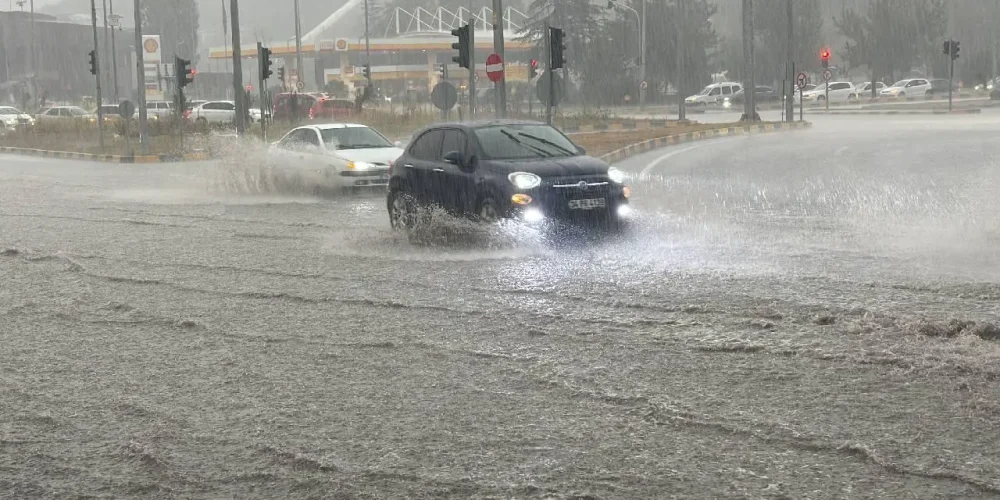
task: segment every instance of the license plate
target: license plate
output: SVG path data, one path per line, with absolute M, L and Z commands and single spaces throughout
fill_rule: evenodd
M 587 199 L 573 200 L 569 201 L 569 208 L 576 210 L 587 210 L 606 207 L 606 202 L 604 198 L 598 198 L 594 199 Z

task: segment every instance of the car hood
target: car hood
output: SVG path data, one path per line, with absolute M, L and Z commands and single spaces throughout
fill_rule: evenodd
M 22 113 L 23 114 L 0 114 L 0 120 L 8 120 L 12 119 L 27 120 L 31 120 L 32 118 L 30 115 Z
M 349 161 L 355 161 L 386 164 L 399 158 L 403 153 L 402 149 L 395 147 L 387 147 L 383 148 L 373 148 L 359 149 L 337 150 L 334 155 Z
M 897 87 L 893 86 L 895 87 L 888 87 L 884 88 L 879 92 L 897 92 L 903 89 L 905 87 Z
M 601 160 L 590 156 L 576 156 L 572 157 L 546 158 L 538 158 L 522 161 L 500 160 L 488 160 L 487 163 L 500 173 L 507 174 L 520 171 L 533 173 L 543 178 L 551 178 L 602 174 L 607 174 L 608 164 Z

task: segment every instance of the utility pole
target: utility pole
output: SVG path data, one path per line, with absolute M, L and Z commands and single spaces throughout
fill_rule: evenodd
M 676 66 L 675 88 L 678 98 L 678 120 L 682 121 L 686 120 L 686 114 L 684 86 L 684 75 L 685 67 L 684 63 L 685 53 L 685 46 L 684 42 L 685 31 L 684 16 L 685 18 L 684 0 L 679 0 L 675 3 L 677 11 L 675 18 L 676 28 L 678 35 L 677 39 L 676 58 Z
M 94 58 L 96 69 L 95 73 L 96 87 L 97 118 L 98 122 L 99 140 L 100 147 L 103 152 L 104 148 L 104 130 L 101 88 L 100 56 L 98 38 L 96 8 L 95 0 L 91 0 L 92 25 L 94 49 Z
M 756 105 L 755 107 L 754 58 L 753 35 L 753 4 L 752 0 L 742 0 L 743 34 L 744 70 L 744 112 L 743 121 L 755 121 Z
M 301 36 L 300 4 L 299 0 L 294 0 L 295 29 L 296 49 L 296 82 L 300 81 L 304 82 L 303 77 L 302 43 Z M 366 10 L 365 16 L 367 24 L 367 2 L 365 2 Z M 238 26 L 234 23 L 234 32 L 238 30 Z M 366 24 L 366 38 L 368 29 Z
M 365 41 L 366 63 L 368 70 L 366 86 L 367 84 L 366 92 L 371 92 L 372 83 L 371 70 L 370 44 L 369 23 L 369 4 L 368 0 L 365 0 L 364 5 L 365 27 Z
M 553 60 L 552 56 L 553 48 L 551 32 L 551 27 L 547 21 L 545 24 L 545 43 L 546 65 L 546 73 L 542 78 L 548 81 L 546 92 L 547 92 L 546 107 L 546 123 L 551 125 L 552 121 L 552 111 L 555 92 L 554 90 L 555 84 L 555 74 L 552 68 L 552 64 Z
M 241 44 L 240 35 L 239 10 L 238 0 L 231 0 L 230 9 L 231 16 L 232 38 L 233 80 L 234 99 L 236 106 L 235 124 L 238 137 L 242 135 L 246 132 L 245 118 L 247 114 L 246 106 L 245 91 L 243 87 L 242 77 Z M 296 0 L 296 7 L 298 3 Z
M 467 25 L 469 28 L 469 81 L 468 85 L 469 91 L 469 119 L 472 120 L 475 118 L 476 110 L 476 84 L 475 33 L 475 19 L 472 15 L 470 9 L 470 19 Z
M 120 26 L 120 18 L 114 14 L 113 4 L 113 0 L 109 0 L 111 31 L 112 62 L 113 80 L 113 90 L 115 102 L 120 103 L 117 67 L 116 37 L 115 32 Z
M 790 122 L 794 121 L 794 107 L 795 71 L 793 58 L 794 24 L 792 0 L 786 0 L 787 32 L 786 63 L 786 78 L 787 84 L 785 111 L 786 121 Z
M 503 10 L 502 0 L 492 0 L 493 12 L 494 52 L 500 56 L 503 65 L 506 66 L 506 60 L 504 59 Z M 504 70 L 502 78 L 495 83 L 496 104 L 496 114 L 497 118 L 504 118 L 506 115 L 506 71 Z
M 110 42 L 110 36 L 108 20 L 108 9 L 107 0 L 102 0 L 102 11 L 104 35 L 103 44 L 105 57 L 101 60 L 108 61 L 114 57 L 108 55 L 108 53 Z M 111 68 L 109 68 L 105 65 L 103 69 L 106 71 Z M 109 82 L 111 76 L 107 74 Z
M 32 96 L 35 101 L 34 105 L 37 106 L 38 102 L 38 72 L 37 55 L 35 44 L 35 21 L 34 0 L 30 0 L 30 5 L 30 43 L 32 71 Z
M 148 151 L 147 136 L 147 121 L 145 75 L 144 51 L 142 44 L 142 19 L 140 7 L 140 0 L 134 0 L 134 20 L 135 26 L 134 30 L 136 57 L 137 99 L 138 102 L 137 107 L 139 115 L 139 134 L 140 152 L 145 155 Z
M 640 39 L 640 66 L 639 70 L 640 76 L 640 82 L 646 82 L 646 9 L 648 0 L 640 0 L 642 5 L 642 11 L 640 27 L 641 32 Z M 644 109 L 646 99 L 647 89 L 641 86 L 640 85 L 639 94 L 639 99 L 640 109 Z

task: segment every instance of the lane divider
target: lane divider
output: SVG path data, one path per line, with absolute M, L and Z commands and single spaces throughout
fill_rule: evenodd
M 0 147 L 0 153 L 14 154 L 43 157 L 47 158 L 74 159 L 100 162 L 138 164 L 161 163 L 192 161 L 201 161 L 210 159 L 210 155 L 204 152 L 198 153 L 150 155 L 135 155 L 131 156 L 96 154 L 47 150 L 11 147 Z
M 636 143 L 600 156 L 600 159 L 610 164 L 615 163 L 630 157 L 663 147 L 673 145 L 716 138 L 788 130 L 804 129 L 812 126 L 811 122 L 780 122 L 755 125 L 732 126 L 660 137 Z

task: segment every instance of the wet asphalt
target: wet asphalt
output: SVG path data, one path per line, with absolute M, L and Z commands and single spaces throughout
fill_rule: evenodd
M 390 231 L 382 192 L 327 196 L 270 191 L 257 180 L 260 153 L 245 150 L 221 162 L 124 166 L 0 155 L 0 498 L 986 498 L 1000 491 L 999 303 L 1000 296 L 997 143 L 993 140 L 1000 116 L 977 116 L 917 117 L 817 117 L 812 129 L 679 145 L 625 160 L 638 216 L 630 233 L 609 241 L 554 244 L 522 228 L 487 230 L 448 220 L 422 242 Z

